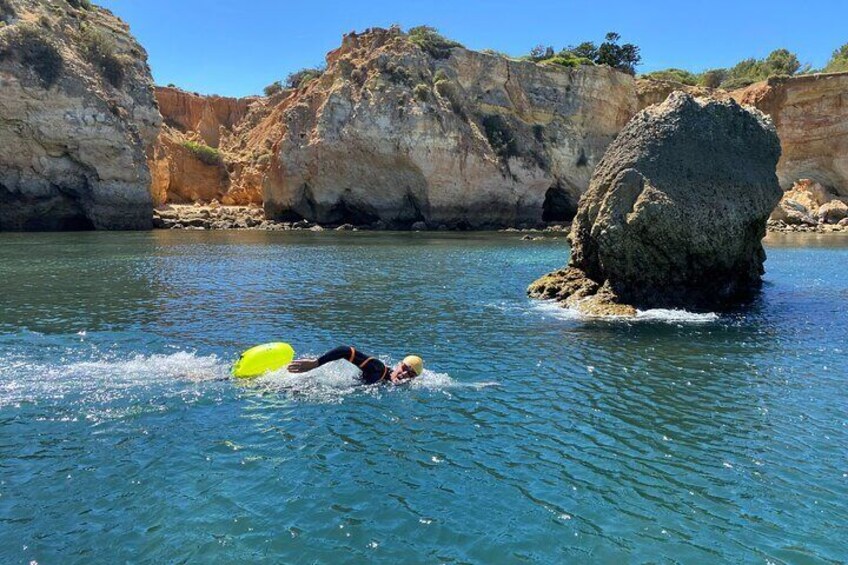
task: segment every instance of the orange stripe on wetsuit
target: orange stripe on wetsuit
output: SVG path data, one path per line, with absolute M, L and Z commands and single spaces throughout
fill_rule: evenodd
M 359 364 L 360 369 L 364 371 L 365 367 L 368 363 L 376 360 L 382 367 L 382 372 L 381 376 L 379 380 L 384 380 L 388 372 L 388 368 L 381 362 L 373 357 L 368 357 L 363 362 Z
M 380 381 L 386 379 L 389 373 L 389 368 L 378 359 L 367 355 L 358 351 L 352 346 L 340 346 L 324 354 L 318 360 L 320 366 L 328 362 L 343 359 L 358 366 L 362 372 L 362 380 L 369 385 Z

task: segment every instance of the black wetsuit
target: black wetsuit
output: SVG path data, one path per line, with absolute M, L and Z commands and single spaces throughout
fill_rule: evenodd
M 357 350 L 351 346 L 339 346 L 329 351 L 317 359 L 319 366 L 323 365 L 329 362 L 343 359 L 354 364 L 359 367 L 362 372 L 361 379 L 365 384 L 373 384 L 384 380 L 388 380 L 391 372 L 387 366 L 378 359 L 367 355 Z

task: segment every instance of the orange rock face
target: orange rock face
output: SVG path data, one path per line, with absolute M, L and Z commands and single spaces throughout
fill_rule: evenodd
M 155 93 L 164 122 L 155 145 L 148 150 L 154 204 L 220 201 L 225 204 L 265 203 L 278 211 L 294 210 L 297 215 L 320 221 L 345 220 L 345 214 L 380 217 L 396 212 L 397 203 L 410 202 L 409 221 L 423 215 L 435 222 L 456 223 L 481 215 L 465 208 L 488 210 L 490 223 L 505 225 L 539 215 L 555 186 L 573 202 L 585 190 L 591 170 L 608 144 L 637 110 L 664 99 L 675 89 L 713 98 L 731 97 L 771 115 L 781 141 L 782 154 L 776 170 L 781 187 L 788 191 L 799 179 L 811 179 L 839 197 L 848 194 L 848 72 L 771 79 L 731 93 L 663 81 L 631 80 L 605 68 L 555 71 L 456 48 L 447 59 L 431 60 L 387 30 L 348 35 L 340 48 L 328 54 L 325 76 L 308 85 L 267 97 L 232 98 L 200 95 L 162 86 Z M 190 142 L 216 149 L 220 160 L 209 165 L 190 149 Z M 514 146 L 495 148 L 485 136 L 505 127 Z M 503 201 L 503 194 L 518 194 L 516 201 Z
M 241 205 L 262 202 L 262 183 L 261 160 L 255 158 L 256 152 L 247 148 L 241 128 L 255 106 L 261 114 L 264 102 L 259 97 L 233 98 L 217 96 L 202 96 L 170 87 L 157 87 L 155 94 L 164 121 L 156 141 L 148 150 L 148 163 L 151 173 L 151 193 L 155 204 L 205 202 L 216 200 L 224 204 Z
M 216 95 L 202 96 L 171 87 L 156 87 L 155 94 L 164 122 L 173 128 L 183 132 L 196 132 L 206 145 L 216 148 L 220 145 L 221 137 L 226 135 L 247 115 L 250 104 L 256 97 L 240 98 L 221 97 Z
M 782 155 L 777 168 L 778 177 L 781 185 L 785 190 L 790 188 L 800 179 L 807 179 L 825 186 L 841 196 L 848 196 L 848 100 L 845 95 L 848 90 L 848 73 L 834 73 L 770 79 L 732 93 L 733 97 L 741 103 L 752 105 L 771 116 L 781 140 Z

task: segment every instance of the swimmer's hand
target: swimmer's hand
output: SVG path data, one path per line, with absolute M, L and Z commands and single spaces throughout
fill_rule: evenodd
M 393 385 L 397 385 L 404 384 L 412 379 L 412 377 L 406 377 L 402 375 L 395 375 L 393 374 L 389 376 L 389 380 Z
M 287 371 L 291 373 L 301 373 L 311 371 L 319 366 L 318 359 L 302 359 L 300 360 L 296 360 L 289 364 L 286 368 Z

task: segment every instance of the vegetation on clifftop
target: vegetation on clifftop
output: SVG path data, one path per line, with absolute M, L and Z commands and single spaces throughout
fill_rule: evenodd
M 819 72 L 848 72 L 848 43 L 835 51 L 827 65 L 821 69 L 811 69 L 810 64 L 802 64 L 796 54 L 784 48 L 775 49 L 764 58 L 747 58 L 728 68 L 715 68 L 698 73 L 679 68 L 670 68 L 642 74 L 640 78 L 674 82 L 686 85 L 731 90 L 741 88 L 773 77 L 790 76 Z M 530 61 L 542 65 L 569 67 L 604 65 L 634 75 L 642 60 L 640 47 L 632 43 L 620 43 L 621 37 L 617 32 L 609 32 L 600 44 L 588 41 L 562 48 L 558 51 L 549 45 L 537 45 L 526 55 L 515 57 L 490 49 L 483 49 L 482 53 L 514 60 Z M 461 43 L 445 37 L 434 27 L 424 25 L 413 27 L 404 33 L 396 24 L 391 29 L 436 59 L 450 58 L 451 49 L 464 47 Z M 296 89 L 305 86 L 322 75 L 326 69 L 322 67 L 306 68 L 292 73 L 283 81 L 276 81 L 263 89 L 266 96 L 273 96 L 287 89 Z M 432 92 L 427 85 L 417 83 L 408 76 L 401 76 L 404 69 L 400 68 L 393 72 L 384 69 L 394 82 L 416 85 L 415 98 L 426 101 Z M 434 91 L 449 99 L 450 84 L 439 84 L 438 77 L 433 82 Z M 345 78 L 356 78 L 359 70 L 350 68 L 342 73 Z M 340 64 L 351 64 L 343 60 Z
M 838 49 L 834 51 L 831 58 L 823 70 L 823 72 L 843 72 L 848 71 L 848 44 L 844 44 Z
M 550 46 L 539 45 L 533 48 L 523 59 L 543 64 L 548 64 L 572 67 L 583 65 L 606 65 L 627 73 L 633 75 L 636 67 L 641 61 L 640 48 L 632 43 L 619 44 L 621 37 L 617 32 L 608 32 L 605 37 L 605 41 L 598 45 L 592 42 L 584 42 L 574 46 L 569 46 L 557 52 Z
M 67 0 L 67 3 L 73 7 L 79 9 L 90 10 L 92 7 L 90 0 Z
M 91 25 L 85 24 L 80 27 L 80 38 L 81 52 L 88 61 L 99 70 L 102 76 L 116 88 L 120 88 L 124 80 L 127 66 L 131 65 L 130 59 L 126 56 L 117 53 L 117 48 L 114 40 L 105 33 Z
M 435 28 L 428 26 L 418 26 L 408 29 L 408 37 L 409 41 L 415 44 L 435 58 L 440 59 L 449 58 L 451 49 L 457 47 L 464 47 L 460 43 L 446 38 L 440 34 Z
M 809 65 L 802 65 L 797 56 L 789 50 L 781 48 L 773 51 L 766 57 L 762 59 L 750 58 L 742 60 L 731 68 L 723 69 L 712 69 L 699 74 L 676 68 L 671 68 L 644 74 L 642 78 L 673 81 L 692 86 L 701 86 L 731 90 L 745 87 L 757 82 L 778 76 L 790 76 L 812 72 Z M 846 49 L 846 68 L 848 68 L 848 49 Z M 840 51 L 836 51 L 833 56 L 835 59 Z
M 322 76 L 325 70 L 323 66 L 320 67 L 306 68 L 289 74 L 286 78 L 284 84 L 286 88 L 296 89 L 306 85 L 316 79 Z

